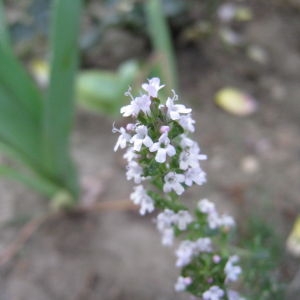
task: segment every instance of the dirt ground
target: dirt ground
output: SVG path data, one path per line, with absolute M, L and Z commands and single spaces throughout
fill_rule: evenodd
M 254 14 L 253 20 L 246 23 L 241 30 L 246 45 L 256 45 L 264 49 L 266 56 L 264 62 L 253 61 L 247 54 L 247 47 L 227 48 L 214 36 L 203 41 L 185 42 L 179 32 L 175 41 L 181 91 L 181 101 L 193 108 L 193 117 L 197 120 L 196 138 L 209 159 L 202 165 L 208 175 L 208 183 L 202 187 L 192 189 L 185 197 L 185 201 L 193 203 L 204 197 L 217 202 L 221 210 L 233 213 L 240 227 L 251 214 L 258 215 L 271 224 L 284 241 L 300 209 L 299 183 L 300 173 L 300 40 L 300 6 L 297 1 L 290 1 L 290 5 L 284 5 L 279 1 L 251 1 Z M 0 300 L 75 300 L 154 300 L 189 299 L 188 295 L 177 295 L 173 290 L 173 284 L 177 276 L 172 250 L 162 247 L 151 216 L 143 218 L 129 206 L 116 206 L 97 211 L 52 217 L 42 224 L 14 258 L 0 268 Z M 111 132 L 113 119 L 79 109 L 72 141 L 74 157 L 77 163 L 82 180 L 98 193 L 97 202 L 102 203 L 108 201 L 119 203 L 129 198 L 132 185 L 125 180 L 125 172 L 120 155 L 112 151 L 116 138 Z M 1 179 L 0 216 L 2 221 L 0 231 L 0 251 L 6 248 L 16 237 L 24 222 L 47 211 L 48 203 L 38 195 L 17 184 Z M 250 93 L 258 102 L 258 109 L 252 116 L 240 117 L 229 114 L 216 107 L 213 101 L 215 92 L 225 86 L 232 86 Z M 286 278 L 291 281 L 298 267 L 294 259 L 285 271 Z M 148 50 L 144 47 L 142 55 Z M 289 254 L 283 253 L 290 260 Z

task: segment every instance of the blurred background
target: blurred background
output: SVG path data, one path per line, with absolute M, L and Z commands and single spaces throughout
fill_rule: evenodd
M 74 129 L 71 135 L 71 152 L 78 170 L 81 191 L 80 204 L 88 209 L 67 214 L 49 214 L 49 203 L 46 196 L 4 177 L 0 182 L 0 300 L 100 299 L 109 300 L 156 300 L 189 299 L 188 295 L 178 295 L 172 289 L 177 276 L 172 250 L 163 248 L 152 216 L 142 218 L 129 202 L 132 185 L 126 181 L 122 154 L 112 152 L 117 137 L 112 134 L 112 123 L 123 125 L 118 110 L 129 100 L 123 95 L 130 85 L 137 95 L 140 83 L 153 76 L 160 76 L 167 85 L 167 92 L 175 88 L 180 97 L 180 102 L 192 108 L 196 126 L 195 138 L 208 158 L 202 168 L 208 173 L 207 185 L 190 189 L 184 199 L 192 207 L 199 199 L 208 198 L 216 202 L 222 211 L 233 214 L 237 221 L 235 243 L 245 250 L 244 273 L 239 289 L 249 299 L 283 299 L 298 300 L 300 293 L 300 225 L 297 220 L 300 209 L 299 183 L 300 173 L 300 0 L 188 0 L 143 1 L 139 0 L 85 0 L 81 9 L 79 43 L 79 66 L 75 82 L 75 112 Z M 14 53 L 42 93 L 48 88 L 51 56 L 49 38 L 54 0 L 7 0 L 2 2 L 6 23 Z M 15 165 L 6 155 L 0 155 L 1 164 Z M 23 79 L 16 73 L 11 78 L 16 82 Z M 64 18 L 75 18 L 71 11 Z M 4 65 L 4 57 L 0 58 L 0 64 Z M 65 31 L 62 22 L 59 30 Z

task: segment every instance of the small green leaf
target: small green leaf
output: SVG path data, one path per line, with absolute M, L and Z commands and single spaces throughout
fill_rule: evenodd
M 176 122 L 172 122 L 172 127 L 169 133 L 169 137 L 170 139 L 174 139 L 175 138 L 181 134 L 185 133 L 184 132 L 184 130 L 181 125 Z
M 139 71 L 139 67 L 136 61 L 129 61 L 122 64 L 119 68 L 117 72 L 104 71 L 96 70 L 80 72 L 77 78 L 77 99 L 82 106 L 86 108 L 97 112 L 115 115 L 119 113 L 121 106 L 125 105 L 126 98 L 123 93 L 131 86 L 134 85 L 135 78 L 137 77 Z

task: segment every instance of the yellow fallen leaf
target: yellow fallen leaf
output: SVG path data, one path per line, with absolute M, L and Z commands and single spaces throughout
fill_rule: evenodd
M 216 104 L 225 111 L 235 115 L 242 116 L 250 115 L 251 114 L 255 112 L 257 108 L 257 104 L 255 100 L 249 95 L 237 89 L 229 87 L 226 87 L 217 92 L 215 99 Z
M 300 216 L 298 216 L 295 222 L 292 230 L 289 236 L 288 237 L 286 244 L 287 250 L 292 254 L 297 257 L 300 257 Z

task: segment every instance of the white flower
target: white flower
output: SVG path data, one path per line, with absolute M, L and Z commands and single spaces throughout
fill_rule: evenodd
M 195 253 L 194 251 L 195 249 L 195 243 L 191 241 L 187 240 L 181 242 L 178 248 L 175 253 L 177 257 L 176 266 L 178 267 L 182 267 L 188 265 L 191 261 Z
M 150 112 L 151 99 L 146 95 L 141 95 L 140 97 L 136 97 L 134 100 L 135 105 L 138 107 L 139 111 L 143 111 L 145 114 L 149 114 Z
M 192 216 L 191 215 L 188 211 L 184 210 L 180 210 L 175 216 L 174 214 L 174 222 L 176 226 L 177 224 L 178 229 L 182 231 L 185 230 L 186 230 L 188 224 L 190 224 L 193 220 Z
M 219 226 L 221 226 L 227 228 L 231 228 L 235 226 L 235 222 L 233 218 L 231 216 L 224 214 L 223 216 L 222 214 L 219 220 Z
M 149 114 L 150 112 L 151 99 L 150 98 L 148 95 L 142 95 L 139 97 L 137 97 L 131 101 L 129 105 L 122 107 L 120 111 L 123 116 L 126 117 L 132 116 L 135 117 L 142 111 L 146 114 Z
M 192 279 L 189 277 L 185 277 L 179 276 L 176 283 L 175 284 L 175 291 L 180 292 L 186 290 L 186 287 L 190 285 L 192 283 Z
M 196 131 L 195 130 L 194 123 L 195 125 L 195 120 L 192 119 L 190 114 L 186 115 L 182 115 L 179 120 L 179 124 L 186 130 L 192 132 Z
M 198 202 L 198 206 L 197 206 L 200 212 L 201 211 L 202 213 L 211 214 L 216 212 L 215 205 L 215 204 L 207 199 L 203 199 Z
M 148 83 L 144 83 L 142 84 L 142 88 L 146 91 L 147 91 L 149 96 L 156 98 L 159 90 L 165 86 L 166 85 L 160 85 L 160 79 L 156 77 L 153 78 L 149 80 L 148 79 Z
M 181 140 L 180 141 L 180 146 L 184 149 L 188 147 L 189 148 L 191 148 L 195 143 L 195 141 L 194 141 L 188 137 L 184 134 L 180 135 Z
M 192 111 L 190 108 L 186 108 L 184 105 L 180 104 L 174 104 L 174 101 L 178 100 L 178 96 L 176 95 L 174 91 L 173 92 L 173 98 L 168 97 L 167 102 L 166 100 L 167 114 L 172 120 L 178 120 L 181 118 L 181 114 L 187 114 L 191 112 Z
M 200 153 L 200 149 L 197 143 L 188 138 L 182 138 L 180 143 L 183 148 L 183 150 L 180 155 L 179 160 L 180 165 L 180 169 L 185 170 L 189 167 L 199 167 L 199 161 L 202 160 L 206 160 L 208 156 L 201 154 Z
M 212 250 L 212 248 L 211 239 L 207 237 L 203 238 L 199 238 L 195 243 L 195 254 L 197 254 L 201 252 L 211 252 Z
M 170 246 L 173 244 L 174 234 L 174 230 L 172 227 L 174 220 L 174 218 L 176 215 L 173 211 L 169 209 L 165 209 L 163 212 L 159 213 L 156 219 L 157 228 L 162 235 L 162 244 L 166 246 Z
M 217 286 L 211 286 L 210 289 L 203 293 L 202 298 L 203 296 L 203 300 L 218 300 L 223 298 L 224 294 L 225 294 L 223 290 Z
M 220 217 L 218 213 L 216 212 L 215 212 L 208 214 L 208 215 L 207 219 L 209 227 L 213 230 L 219 227 L 220 225 Z
M 142 179 L 143 170 L 141 166 L 135 161 L 134 162 L 133 160 L 129 162 L 127 166 L 127 170 L 126 174 L 127 180 L 133 180 L 137 184 L 141 183 Z
M 136 153 L 133 148 L 134 147 L 129 147 L 123 156 L 128 162 L 130 162 L 134 160 L 134 159 L 139 157 L 138 153 L 137 155 Z
M 149 148 L 150 152 L 157 152 L 156 157 L 155 155 L 155 160 L 160 163 L 164 163 L 166 160 L 166 156 L 174 156 L 176 153 L 175 147 L 170 144 L 170 140 L 167 133 L 163 133 L 160 137 L 158 141 L 158 142 L 155 143 Z
M 162 241 L 161 239 L 162 245 L 167 246 L 171 246 L 173 245 L 174 235 L 174 229 L 170 227 L 171 228 L 165 228 L 165 229 L 161 231 L 162 237 Z
M 146 211 L 150 213 L 154 211 L 154 204 L 153 200 L 146 192 L 142 185 L 141 185 L 134 187 L 134 192 L 130 195 L 130 199 L 132 200 L 134 204 L 139 205 L 140 205 L 140 213 L 141 215 L 145 215 Z
M 182 174 L 178 174 L 174 172 L 169 172 L 164 178 L 165 183 L 163 187 L 163 191 L 166 193 L 170 192 L 173 190 L 175 191 L 177 195 L 181 195 L 184 191 L 184 188 L 181 183 L 183 183 L 185 180 L 185 176 Z
M 239 261 L 239 257 L 236 255 L 229 257 L 224 269 L 226 276 L 225 282 L 233 282 L 237 281 L 239 276 L 242 272 L 241 266 L 233 265 Z
M 165 209 L 163 212 L 159 213 L 156 219 L 157 228 L 162 235 L 162 244 L 168 246 L 169 246 L 173 244 L 174 234 L 174 230 L 173 226 L 176 225 L 179 229 L 180 230 L 186 230 L 188 224 L 190 224 L 193 220 L 192 216 L 190 215 L 188 211 L 182 210 L 177 213 L 176 213 L 169 209 Z
M 199 185 L 201 185 L 206 182 L 206 173 L 204 173 L 202 169 L 198 167 L 194 167 L 196 168 L 190 168 L 186 171 L 184 175 L 185 177 L 185 184 L 188 186 L 192 186 L 193 183 L 195 183 Z
M 165 210 L 157 215 L 156 222 L 158 230 L 164 230 L 165 228 L 169 228 L 173 225 L 174 219 L 174 218 L 176 215 L 173 211 L 169 209 L 165 209 Z
M 187 149 L 185 149 L 180 153 L 179 160 L 179 165 L 180 169 L 185 170 L 187 170 L 190 166 L 194 166 L 199 164 L 198 161 L 198 157 L 189 151 L 188 147 Z
M 133 143 L 133 149 L 136 151 L 140 151 L 143 144 L 147 147 L 151 147 L 153 143 L 152 139 L 148 136 L 148 131 L 147 127 L 143 125 L 140 125 L 136 127 L 136 133 L 130 140 L 131 143 Z
M 122 149 L 124 149 L 127 145 L 127 141 L 128 143 L 131 138 L 131 136 L 130 134 L 126 132 L 125 128 L 121 127 L 120 129 L 113 127 L 113 132 L 119 132 L 120 134 L 120 136 L 119 136 L 116 144 L 114 148 L 115 153 L 117 151 L 119 147 Z

